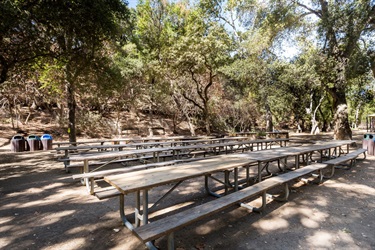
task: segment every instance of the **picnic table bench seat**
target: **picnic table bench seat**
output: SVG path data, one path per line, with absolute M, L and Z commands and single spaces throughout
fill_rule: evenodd
M 347 154 L 343 156 L 338 157 L 324 162 L 324 163 L 335 166 L 340 165 L 345 162 L 350 161 L 350 167 L 355 165 L 355 161 L 360 154 L 364 154 L 364 159 L 366 158 L 366 154 L 367 149 L 360 148 Z
M 258 195 L 262 194 L 263 202 L 261 209 L 265 208 L 266 199 L 265 199 L 267 191 L 279 185 L 285 184 L 288 190 L 287 182 L 323 169 L 327 167 L 329 164 L 316 163 L 284 174 L 273 177 L 217 199 L 194 207 L 183 211 L 173 215 L 168 216 L 153 222 L 134 228 L 134 232 L 137 237 L 145 243 L 155 240 L 163 236 L 168 235 L 168 249 L 174 249 L 173 234 L 176 231 L 197 221 L 204 219 L 214 214 L 222 211 L 232 206 L 241 204 L 243 202 Z M 251 206 L 245 205 L 244 207 L 248 208 Z M 257 211 L 256 208 L 252 210 Z
M 328 164 L 331 169 L 331 173 L 329 175 L 325 175 L 322 177 L 327 178 L 331 178 L 334 174 L 335 168 L 338 168 L 339 165 L 341 165 L 346 162 L 350 161 L 349 165 L 346 167 L 344 168 L 349 169 L 354 166 L 355 166 L 357 158 L 362 154 L 364 155 L 364 160 L 366 157 L 366 153 L 367 149 L 360 148 L 345 155 L 340 156 L 336 158 L 331 159 L 323 162 L 323 163 Z

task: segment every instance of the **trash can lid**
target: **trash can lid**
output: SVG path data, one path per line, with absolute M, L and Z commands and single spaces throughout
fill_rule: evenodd
M 43 134 L 41 138 L 42 139 L 47 139 L 52 140 L 52 136 L 48 134 Z
M 38 136 L 34 135 L 29 135 L 27 138 L 27 140 L 40 140 L 40 138 Z
M 21 135 L 17 135 L 13 136 L 12 140 L 24 140 L 24 137 Z

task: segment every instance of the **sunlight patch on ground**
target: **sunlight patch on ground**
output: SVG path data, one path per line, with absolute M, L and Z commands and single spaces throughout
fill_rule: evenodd
M 58 182 L 51 184 L 47 185 L 44 189 L 48 189 L 46 190 L 59 187 L 63 187 L 64 185 L 64 183 L 59 183 Z
M 68 216 L 71 215 L 72 215 L 77 211 L 73 210 L 66 210 L 60 212 L 51 214 L 43 215 L 43 218 L 38 221 L 38 226 L 44 226 L 53 224 L 63 220 L 63 218 Z
M 74 238 L 76 239 L 71 239 L 67 240 L 64 242 L 56 244 L 41 248 L 42 250 L 53 249 L 80 249 L 84 248 L 86 240 L 85 238 Z
M 305 217 L 303 218 L 301 218 L 301 223 L 304 227 L 311 228 L 318 228 L 320 224 L 315 220 L 315 218 L 313 219 Z
M 13 217 L 11 217 L 7 216 L 9 217 L 4 217 L 0 218 L 0 225 L 3 224 L 7 223 L 13 220 Z M 0 228 L 0 232 L 1 230 L 3 228 Z
M 74 235 L 80 233 L 89 231 L 87 229 L 87 228 L 81 225 L 80 225 L 76 227 L 68 230 L 67 229 L 66 234 L 70 235 Z
M 338 189 L 342 192 L 343 191 L 351 191 L 349 192 L 357 193 L 363 195 L 375 196 L 375 188 L 370 187 L 365 185 L 359 184 L 350 183 L 346 184 L 346 183 L 339 182 L 332 180 L 332 181 L 328 183 L 328 182 L 324 184 L 326 186 L 330 188 L 334 188 Z
M 151 218 L 160 215 L 168 213 L 174 211 L 174 210 L 183 208 L 188 206 L 194 204 L 194 202 L 185 202 L 173 206 L 158 210 L 152 213 L 153 214 L 149 217 Z M 150 207 L 155 204 L 151 203 L 150 202 Z
M 4 225 L 0 227 L 0 234 L 2 232 L 6 232 L 12 229 L 13 226 L 8 226 Z
M 195 232 L 200 235 L 205 235 L 211 233 L 212 229 L 212 226 L 210 226 L 206 224 L 204 225 L 202 225 L 196 228 Z
M 0 246 L 4 247 L 8 245 L 12 242 L 11 239 L 7 238 L 4 238 L 0 237 Z
M 325 207 L 329 205 L 329 200 L 324 196 L 319 196 L 319 199 L 314 199 L 312 204 L 312 202 L 311 199 L 308 198 L 304 200 L 301 200 L 300 203 L 304 205 L 309 207 L 313 206 L 318 207 Z
M 307 242 L 309 246 L 308 248 L 323 249 L 328 249 L 332 247 L 333 241 L 333 234 L 330 232 L 321 231 L 317 231 L 312 235 L 307 237 Z
M 267 232 L 270 232 L 282 229 L 287 229 L 289 225 L 289 222 L 286 220 L 282 218 L 273 217 L 268 219 L 264 218 L 256 223 L 254 223 L 258 229 L 258 227 L 263 230 Z
M 343 228 L 338 232 L 318 231 L 316 232 L 312 235 L 307 238 L 307 241 L 309 245 L 309 248 L 316 249 L 320 249 L 339 248 L 344 249 L 351 245 L 355 244 L 355 240 L 352 237 L 351 233 L 347 228 Z
M 301 216 L 305 216 L 301 218 L 311 218 L 313 217 L 315 221 L 325 221 L 329 214 L 321 212 L 319 209 L 310 207 L 297 207 L 299 208 L 294 207 L 290 206 L 292 207 L 286 207 L 281 211 L 281 215 L 285 217 L 292 217 L 297 215 Z
M 40 200 L 36 200 L 28 202 L 22 203 L 23 204 L 17 203 L 10 204 L 13 206 L 7 206 L 9 207 L 24 208 L 33 207 L 31 208 L 36 208 L 42 206 L 55 204 L 55 202 L 51 200 L 47 200 L 41 199 Z

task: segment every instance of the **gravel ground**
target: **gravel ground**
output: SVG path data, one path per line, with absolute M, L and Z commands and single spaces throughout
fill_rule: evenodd
M 294 182 L 288 202 L 270 201 L 266 209 L 262 214 L 252 213 L 243 208 L 235 207 L 213 216 L 206 220 L 192 224 L 175 233 L 177 249 L 375 249 L 375 156 L 368 156 L 366 160 L 358 162 L 357 166 L 349 170 L 337 170 L 335 176 L 319 185 Z M 122 226 L 118 211 L 118 200 L 114 198 L 100 201 L 95 197 L 88 195 L 84 187 L 64 171 L 63 164 L 56 161 L 55 152 L 11 153 L 8 144 L 0 149 L 0 249 L 145 249 L 144 245 L 126 229 Z M 212 199 L 204 194 L 201 177 L 186 182 L 176 190 L 161 209 L 164 213 L 171 204 L 183 206 L 204 202 Z M 292 135 L 292 138 L 305 139 L 331 139 L 331 133 L 313 138 L 307 135 Z M 165 190 L 157 187 L 152 192 L 150 198 L 151 202 Z M 161 238 L 154 243 L 161 249 L 166 249 L 166 238 Z M 360 146 L 363 133 L 357 132 L 355 138 Z M 134 202 L 133 196 L 129 196 L 125 199 L 128 205 Z M 160 214 L 154 213 L 150 219 L 156 219 Z M 131 213 L 130 207 L 126 206 L 126 213 Z M 256 204 L 258 199 L 250 203 Z

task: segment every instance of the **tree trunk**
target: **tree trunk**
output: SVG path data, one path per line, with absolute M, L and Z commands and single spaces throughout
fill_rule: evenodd
M 68 123 L 69 142 L 76 142 L 76 108 L 77 106 L 75 98 L 75 88 L 74 84 L 71 70 L 69 65 L 67 65 L 66 68 L 66 78 L 67 96 L 68 116 Z
M 270 108 L 268 104 L 267 103 L 265 107 L 266 109 L 266 132 L 273 132 L 273 128 L 272 115 Z
M 187 118 L 188 123 L 191 136 L 196 136 L 195 129 L 193 123 L 191 121 L 190 117 L 187 115 L 184 116 Z
M 337 91 L 333 91 L 331 90 L 330 92 L 333 97 L 334 119 L 334 139 L 337 140 L 347 140 L 352 139 L 352 131 L 351 131 L 349 122 L 348 117 L 348 108 L 346 98 L 345 90 L 343 89 L 334 89 Z
M 315 135 L 319 133 L 320 132 L 319 129 L 318 124 L 319 126 L 319 124 L 316 119 L 316 114 L 324 98 L 324 94 L 320 99 L 319 102 L 312 115 L 312 121 L 311 119 L 312 125 L 311 134 Z
M 355 116 L 355 120 L 353 124 L 353 128 L 356 129 L 358 128 L 359 121 L 359 117 L 360 109 L 362 105 L 361 101 L 357 106 L 356 109 Z
M 204 114 L 204 123 L 207 136 L 208 135 L 212 134 L 211 133 L 210 128 L 210 123 L 209 118 L 207 114 Z

